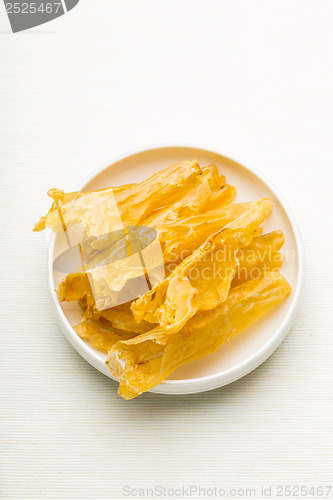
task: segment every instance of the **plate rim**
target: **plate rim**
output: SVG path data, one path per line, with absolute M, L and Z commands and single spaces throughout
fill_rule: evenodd
M 295 238 L 298 260 L 298 276 L 293 299 L 285 316 L 275 335 L 269 340 L 254 354 L 244 362 L 240 363 L 225 371 L 190 379 L 170 380 L 165 380 L 149 392 L 161 394 L 178 395 L 190 394 L 212 390 L 229 384 L 247 375 L 259 366 L 273 354 L 285 338 L 297 313 L 301 301 L 304 281 L 304 246 L 298 224 L 289 206 L 284 197 L 261 172 L 245 165 L 233 157 L 227 156 L 223 153 L 215 149 L 211 149 L 205 146 L 196 144 L 174 144 L 161 144 L 148 146 L 130 151 L 112 158 L 109 162 L 95 169 L 81 181 L 76 190 L 80 191 L 99 174 L 108 168 L 112 168 L 115 163 L 138 154 L 163 149 L 181 148 L 186 149 L 197 149 L 204 152 L 217 155 L 235 163 L 256 177 L 267 186 L 279 201 L 288 218 Z M 76 333 L 67 318 L 61 306 L 54 288 L 53 271 L 53 254 L 56 237 L 56 232 L 48 230 L 48 243 L 49 253 L 47 263 L 48 288 L 52 305 L 61 328 L 67 339 L 75 350 L 91 365 L 100 372 L 112 379 L 118 381 L 111 373 L 106 365 L 92 355 L 91 349 Z

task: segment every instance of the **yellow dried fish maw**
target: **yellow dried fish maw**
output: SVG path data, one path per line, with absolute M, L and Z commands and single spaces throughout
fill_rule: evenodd
M 223 229 L 225 230 L 230 229 L 237 231 L 242 244 L 245 246 L 251 243 L 253 239 L 253 233 L 257 230 L 260 225 L 267 217 L 270 214 L 273 207 L 273 202 L 268 199 L 263 199 L 257 201 L 250 205 L 249 210 L 238 218 L 225 225 Z
M 156 228 L 159 243 L 162 249 L 164 263 L 166 266 L 166 273 L 168 274 L 174 266 L 190 254 L 203 243 L 211 234 L 215 233 L 225 225 L 248 211 L 252 207 L 258 206 L 258 202 L 247 202 L 249 203 L 232 204 L 203 214 L 199 214 L 177 221 L 163 223 L 160 227 Z M 128 248 L 128 242 L 126 238 L 122 238 L 110 247 L 97 254 L 89 263 L 89 268 L 97 268 L 119 260 L 119 256 L 125 255 Z M 160 262 L 158 252 L 154 252 L 155 256 L 158 257 L 156 265 Z M 153 263 L 149 267 L 153 268 Z M 119 269 L 117 273 L 119 276 Z
M 160 225 L 164 223 L 177 221 L 200 212 L 215 191 L 220 192 L 224 184 L 225 179 L 219 175 L 215 164 L 204 168 L 200 174 L 190 183 L 182 188 L 179 188 L 179 198 L 174 202 L 169 203 L 161 209 L 152 213 L 149 217 L 144 220 L 144 224 L 157 229 Z M 230 190 L 229 193 L 225 193 L 225 199 L 231 196 Z
M 93 296 L 87 273 L 80 272 L 72 273 L 68 274 L 64 279 L 58 286 L 56 290 L 59 298 L 60 302 L 66 301 L 70 302 L 71 301 L 79 300 L 85 298 L 86 300 L 86 305 L 91 305 L 93 302 Z
M 273 231 L 273 232 L 257 237 L 255 237 L 250 245 L 240 250 L 237 255 L 239 261 L 239 265 L 236 271 L 232 282 L 232 286 L 237 286 L 249 279 L 258 279 L 267 271 L 277 271 L 284 261 L 279 251 L 285 242 L 285 237 L 282 231 Z
M 226 185 L 221 188 L 210 195 L 200 212 L 201 214 L 212 211 L 227 205 L 231 203 L 236 195 L 236 190 L 234 186 Z
M 165 224 L 158 230 L 159 238 L 162 247 L 164 260 L 166 264 L 171 263 L 179 263 L 187 257 L 207 239 L 211 234 L 215 233 L 232 221 L 248 211 L 250 203 L 242 203 L 238 204 L 231 204 L 222 208 L 190 217 L 176 223 Z
M 67 275 L 57 288 L 58 297 L 60 301 L 69 301 L 80 300 L 87 296 L 88 305 L 95 303 L 99 310 L 107 309 L 136 298 L 139 294 L 144 293 L 148 290 L 148 286 L 144 268 L 139 254 L 135 253 L 124 258 L 116 260 L 120 253 L 109 251 L 110 262 L 106 261 L 105 264 L 100 258 L 100 265 L 97 265 L 97 258 L 95 257 L 88 266 L 85 266 L 77 271 Z M 164 275 L 164 271 L 163 258 L 159 243 L 155 249 L 154 241 L 152 245 L 143 250 L 145 258 L 145 264 L 150 266 L 147 272 L 151 275 L 155 271 L 157 276 L 160 267 L 161 275 L 160 282 Z
M 52 189 L 47 193 L 54 199 L 54 203 L 46 216 L 41 218 L 35 226 L 34 231 L 40 231 L 48 227 L 56 231 L 64 230 L 75 224 L 82 223 L 87 237 L 97 237 L 105 235 L 122 227 L 119 223 L 126 226 L 139 224 L 154 211 L 178 200 L 183 187 L 191 184 L 195 178 L 201 171 L 198 163 L 194 160 L 181 162 L 166 169 L 154 175 L 141 183 L 117 187 L 112 187 L 88 193 L 78 192 L 66 194 L 62 190 Z
M 177 264 L 193 252 L 197 248 L 212 234 L 216 232 L 229 223 L 252 210 L 258 209 L 263 202 L 261 201 L 233 204 L 202 214 L 196 215 L 175 223 L 163 224 L 157 231 L 162 251 L 166 274 L 170 273 Z M 57 290 L 61 301 L 76 300 L 84 296 L 89 285 L 89 280 L 85 277 L 90 270 L 91 272 L 90 280 L 98 287 L 100 283 L 100 289 L 96 290 L 98 295 L 107 297 L 112 287 L 119 289 L 125 285 L 126 280 L 142 274 L 141 260 L 138 266 L 132 266 L 134 257 L 128 258 L 129 264 L 123 257 L 128 249 L 128 242 L 126 238 L 122 238 L 111 247 L 104 250 L 91 259 L 88 265 L 76 272 L 68 274 Z M 153 252 L 157 259 L 156 268 L 160 262 L 159 252 Z M 149 266 L 153 269 L 153 262 Z
M 211 234 L 215 233 L 233 221 L 246 214 L 259 210 L 263 207 L 268 208 L 268 214 L 271 209 L 273 203 L 268 200 L 264 199 L 258 201 L 234 204 L 232 204 L 207 212 L 193 216 L 173 224 L 174 223 L 165 224 L 158 229 L 159 240 L 163 251 L 163 256 L 165 264 L 172 263 L 177 263 L 183 260 L 202 244 Z
M 130 399 L 156 386 L 175 370 L 183 365 L 201 358 L 215 351 L 244 330 L 252 325 L 274 307 L 281 303 L 290 292 L 291 288 L 285 278 L 279 273 L 268 273 L 259 280 L 248 281 L 237 287 L 232 289 L 226 301 L 215 309 L 199 313 L 187 322 L 180 332 L 172 334 L 166 333 L 159 327 L 146 334 L 140 335 L 133 339 L 117 342 L 110 351 L 106 362 L 114 376 L 119 380 L 120 384 L 118 393 L 125 399 Z
M 99 257 L 92 260 L 90 266 L 86 266 L 88 270 L 83 269 L 68 275 L 59 286 L 57 290 L 60 301 L 71 301 L 81 299 L 86 295 L 90 305 L 96 301 L 98 310 L 106 309 L 136 297 L 143 291 L 137 293 L 146 283 L 139 255 L 134 255 L 117 261 L 117 256 L 122 255 L 122 248 L 117 249 L 123 239 L 110 249 L 109 254 L 111 262 L 104 264 L 102 259 L 107 253 L 101 253 Z M 256 228 L 257 220 L 261 221 L 273 204 L 268 200 L 260 200 L 256 202 L 235 205 L 231 210 L 232 205 L 226 206 L 213 214 L 219 213 L 220 217 L 218 227 L 219 229 L 226 221 L 232 221 L 238 214 L 237 223 L 240 229 L 248 217 L 252 217 Z M 201 234 L 209 233 L 208 229 L 214 227 L 214 220 L 211 212 L 208 219 L 204 215 L 204 222 L 201 218 L 198 226 L 189 230 L 188 239 L 175 240 L 176 250 L 184 250 L 191 254 L 195 249 Z M 166 238 L 172 237 L 172 225 L 164 233 Z M 162 258 L 156 250 L 153 254 L 157 258 L 156 269 Z M 169 256 L 163 250 L 163 258 L 166 262 Z M 172 254 L 172 258 L 176 255 L 176 260 L 180 259 L 182 255 Z M 187 219 L 192 225 L 194 217 Z M 164 243 L 170 247 L 170 239 Z M 150 262 L 151 270 L 154 266 L 154 262 Z M 163 249 L 163 240 L 161 244 Z M 233 225 L 225 225 L 228 227 Z
M 115 329 L 139 334 L 147 332 L 152 329 L 152 324 L 143 321 L 139 324 L 136 322 L 130 309 L 130 303 L 125 303 L 111 308 L 100 311 L 99 312 L 94 304 L 87 308 L 83 314 L 83 317 L 87 319 L 92 319 L 99 323 L 103 327 L 107 329 Z
M 120 332 L 115 329 L 106 331 L 101 328 L 93 321 L 88 320 L 84 320 L 78 325 L 74 327 L 75 332 L 83 339 L 88 340 L 92 346 L 107 352 L 120 340 L 125 340 L 133 338 L 136 334 Z
M 206 242 L 178 265 L 170 275 L 131 304 L 131 309 L 135 318 L 139 323 L 142 319 L 152 323 L 158 323 L 166 331 L 179 331 L 187 321 L 199 311 L 212 309 L 226 299 L 238 262 L 236 255 L 240 248 L 251 243 L 256 229 L 270 212 L 273 204 L 268 200 L 262 200 L 255 208 L 251 207 L 246 213 L 226 226 L 218 233 L 209 237 Z
M 148 331 L 151 327 L 150 323 L 143 322 L 139 324 L 136 322 L 130 309 L 130 303 L 124 303 L 108 309 L 100 310 L 97 309 L 87 273 L 71 273 L 59 284 L 56 290 L 60 301 L 72 301 L 79 300 L 81 308 L 84 310 L 83 317 L 87 319 L 92 319 L 99 322 L 103 327 L 114 328 L 125 331 L 137 333 L 143 333 Z
M 286 239 L 284 234 L 281 230 L 277 230 L 269 233 L 264 234 L 254 238 L 251 244 L 247 247 L 242 250 L 238 256 L 241 263 L 247 259 L 250 259 L 250 255 L 252 252 L 252 259 L 254 260 L 267 261 L 271 260 L 275 253 L 279 251 L 285 243 Z
M 235 270 L 238 265 L 236 255 L 239 247 L 238 240 L 232 241 L 232 234 L 228 239 L 228 245 L 223 231 L 211 236 L 208 240 L 177 266 L 175 270 L 166 278 L 162 282 L 132 303 L 131 308 L 135 319 L 139 322 L 143 320 L 153 323 L 159 323 L 162 328 L 167 331 L 178 331 L 199 310 L 212 309 L 221 301 L 226 299 Z
M 117 204 L 116 196 L 121 194 L 123 188 L 113 188 L 111 187 L 93 192 L 81 192 L 65 193 L 61 190 L 57 189 L 52 189 L 48 191 L 48 195 L 55 201 L 46 216 L 41 218 L 39 222 L 34 227 L 33 231 L 41 231 L 47 227 L 57 232 L 66 231 L 73 226 L 81 223 L 87 238 L 99 236 L 122 228 L 119 210 Z M 137 185 L 132 185 L 127 189 L 132 190 Z
M 246 262 L 240 267 L 236 269 L 234 277 L 231 284 L 231 287 L 236 287 L 248 280 L 257 279 L 261 278 L 263 275 L 269 271 L 271 272 L 278 271 L 282 265 L 284 261 L 282 256 L 280 252 L 277 252 L 274 256 L 271 262 L 262 261 L 264 262 L 259 261 L 255 263 L 253 262 Z

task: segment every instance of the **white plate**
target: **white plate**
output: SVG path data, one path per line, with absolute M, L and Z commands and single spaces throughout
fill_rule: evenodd
M 196 147 L 168 146 L 144 150 L 116 160 L 109 165 L 96 172 L 78 188 L 89 191 L 117 185 L 142 181 L 151 175 L 179 161 L 196 159 L 203 166 L 214 163 L 226 177 L 226 181 L 237 188 L 235 203 L 269 197 L 274 203 L 273 211 L 264 227 L 264 232 L 280 228 L 286 236 L 286 242 L 282 250 L 287 260 L 280 269 L 292 287 L 292 293 L 284 302 L 249 329 L 239 335 L 212 354 L 178 369 L 170 377 L 151 391 L 166 394 L 185 394 L 206 391 L 228 384 L 245 375 L 257 367 L 275 351 L 286 335 L 295 315 L 300 299 L 304 272 L 303 267 L 303 251 L 300 235 L 295 221 L 289 209 L 278 193 L 270 185 L 254 172 L 234 161 L 218 153 Z M 113 378 L 105 363 L 105 354 L 79 338 L 72 327 L 80 322 L 80 311 L 77 303 L 60 303 L 54 290 L 63 276 L 53 269 L 54 256 L 59 254 L 61 245 L 59 236 L 53 233 L 50 239 L 48 270 L 49 284 L 52 301 L 60 325 L 71 344 L 91 365 L 109 377 Z

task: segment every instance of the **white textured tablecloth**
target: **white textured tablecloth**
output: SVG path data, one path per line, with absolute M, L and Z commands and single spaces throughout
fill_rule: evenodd
M 255 489 L 255 498 L 261 498 L 261 487 L 272 485 L 271 498 L 279 498 L 277 486 L 306 485 L 308 494 L 312 485 L 333 485 L 333 424 L 332 231 L 333 106 L 332 93 L 333 3 L 329 0 L 256 0 L 176 1 L 82 0 L 74 10 L 55 21 L 25 33 L 11 35 L 4 9 L 0 4 L 1 283 L 1 499 L 103 499 L 139 498 L 139 488 L 159 487 L 174 488 L 193 486 L 226 489 L 225 498 L 242 496 L 238 489 Z M 116 384 L 92 368 L 69 346 L 53 315 L 46 288 L 46 243 L 42 234 L 32 234 L 32 225 L 50 206 L 45 192 L 51 187 L 74 188 L 87 174 L 116 155 L 150 144 L 195 143 L 220 151 L 264 173 L 288 200 L 300 225 L 306 252 L 306 285 L 300 312 L 287 338 L 271 358 L 244 379 L 212 392 L 183 397 L 170 397 L 148 394 L 127 403 L 116 396 Z M 202 498 L 203 490 L 193 493 L 192 498 Z

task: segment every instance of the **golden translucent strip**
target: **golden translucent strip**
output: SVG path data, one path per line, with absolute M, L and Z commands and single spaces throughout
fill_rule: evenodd
M 87 319 L 91 319 L 99 323 L 101 327 L 108 329 L 111 328 L 115 328 L 119 330 L 136 333 L 144 333 L 152 329 L 152 325 L 144 321 L 139 324 L 136 322 L 130 309 L 130 303 L 126 303 L 111 308 L 99 311 L 94 304 L 85 308 L 82 316 Z
M 273 231 L 273 232 L 254 238 L 251 244 L 238 252 L 237 257 L 239 261 L 239 265 L 235 272 L 235 275 L 232 282 L 232 286 L 237 286 L 250 279 L 257 279 L 263 275 L 268 270 L 272 271 L 275 270 L 277 271 L 284 261 L 279 251 L 285 243 L 285 237 L 282 231 Z
M 195 160 L 181 162 L 166 169 L 154 175 L 148 179 L 138 184 L 133 184 L 117 187 L 112 187 L 92 192 L 76 192 L 67 194 L 60 190 L 54 188 L 47 193 L 55 201 L 46 216 L 41 218 L 35 226 L 33 231 L 40 231 L 48 227 L 56 231 L 62 231 L 64 225 L 68 228 L 75 224 L 82 223 L 87 237 L 95 236 L 99 237 L 120 229 L 117 218 L 121 216 L 121 221 L 124 226 L 140 224 L 144 218 L 148 217 L 153 211 L 178 201 L 183 188 L 191 185 L 193 181 L 202 171 L 197 162 Z
M 117 342 L 110 351 L 106 362 L 112 373 L 120 382 L 118 394 L 126 399 L 130 399 L 156 386 L 175 370 L 183 365 L 203 357 L 215 351 L 238 334 L 253 324 L 274 307 L 281 303 L 290 292 L 291 288 L 285 278 L 279 273 L 267 273 L 263 278 L 246 282 L 230 291 L 228 298 L 224 303 L 212 310 L 199 313 L 187 322 L 185 326 L 179 332 L 172 334 L 165 332 L 159 327 L 146 334 L 140 335 L 130 340 Z
M 189 255 L 205 241 L 211 234 L 215 233 L 229 223 L 252 210 L 258 210 L 264 200 L 259 201 L 228 205 L 206 213 L 193 216 L 177 222 L 164 224 L 157 230 L 167 274 L 171 272 L 172 268 Z M 89 265 L 73 273 L 69 273 L 59 286 L 57 290 L 60 301 L 70 301 L 79 299 L 92 293 L 87 273 L 91 273 L 89 278 L 98 284 L 98 274 L 104 275 L 100 283 L 106 284 L 105 276 L 109 276 L 108 283 L 111 283 L 110 276 L 116 276 L 119 289 L 119 278 L 123 276 L 123 284 L 128 279 L 142 273 L 142 268 L 131 266 L 131 270 L 125 267 L 120 275 L 121 259 L 118 259 L 127 252 L 128 242 L 123 239 L 101 252 L 90 261 Z M 103 293 L 107 293 L 106 287 Z
M 258 201 L 234 204 L 225 206 L 187 218 L 173 224 L 165 224 L 158 229 L 158 235 L 162 247 L 164 262 L 171 265 L 181 262 L 197 248 L 211 235 L 215 233 L 230 223 L 246 213 L 251 209 L 255 210 L 259 208 L 263 200 Z
M 260 279 L 265 273 L 270 272 L 278 272 L 284 261 L 283 257 L 279 251 L 274 256 L 272 261 L 259 261 L 255 263 L 245 263 L 240 267 L 236 269 L 234 277 L 231 284 L 231 288 L 238 286 L 246 281 L 254 279 Z
M 179 187 L 177 191 L 179 198 L 174 202 L 167 202 L 166 206 L 153 212 L 141 222 L 145 225 L 157 228 L 164 223 L 177 221 L 200 212 L 214 192 L 224 192 L 225 203 L 232 201 L 230 190 L 224 190 L 225 178 L 220 176 L 215 165 L 211 165 L 203 168 L 201 173 L 189 184 L 183 188 Z
M 112 331 L 105 331 L 98 325 L 94 321 L 88 320 L 84 320 L 78 325 L 74 327 L 75 332 L 83 339 L 89 341 L 91 345 L 106 352 L 107 352 L 120 340 L 125 340 L 130 339 L 136 336 L 136 333 L 120 332 L 115 329 Z
M 73 273 L 70 280 L 65 279 L 57 288 L 58 297 L 60 301 L 72 301 L 79 300 L 83 311 L 83 317 L 87 319 L 92 319 L 99 322 L 101 326 L 108 328 L 114 328 L 125 331 L 137 333 L 147 332 L 152 326 L 143 321 L 140 325 L 136 322 L 130 309 L 130 304 L 126 303 L 107 309 L 99 311 L 96 306 L 87 274 L 79 273 Z
M 236 194 L 236 190 L 234 186 L 227 185 L 222 188 L 212 193 L 205 203 L 204 203 L 203 207 L 200 211 L 201 214 L 209 212 L 217 209 L 227 205 L 232 202 Z
M 135 318 L 138 322 L 144 320 L 153 323 L 158 323 L 164 330 L 175 332 L 181 329 L 187 321 L 199 311 L 212 309 L 226 299 L 238 262 L 236 255 L 240 248 L 251 243 L 253 239 L 255 231 L 271 211 L 273 204 L 270 200 L 262 200 L 255 209 L 251 207 L 245 214 L 226 226 L 218 233 L 209 237 L 204 244 L 178 265 L 171 274 L 156 286 L 132 303 L 131 309 Z
M 60 302 L 66 301 L 70 302 L 84 298 L 86 298 L 89 306 L 94 302 L 91 288 L 89 280 L 87 273 L 79 271 L 80 272 L 71 273 L 66 276 L 64 280 L 60 283 L 56 289 Z
M 219 302 L 225 300 L 234 274 L 234 270 L 238 264 L 236 257 L 238 246 L 236 241 L 227 245 L 223 232 L 209 237 L 207 241 L 177 266 L 173 272 L 159 284 L 133 302 L 131 308 L 135 319 L 139 322 L 143 320 L 153 323 L 159 323 L 161 327 L 167 331 L 177 331 L 199 310 L 214 308 Z M 218 252 L 226 253 L 222 261 L 218 259 Z M 231 242 L 232 234 L 228 240 Z M 226 245 L 228 249 L 224 252 Z
M 260 205 L 260 201 L 235 204 L 231 204 L 226 206 L 221 206 L 212 211 L 171 222 L 168 221 L 155 228 L 157 232 L 158 240 L 161 246 L 163 255 L 163 260 L 165 265 L 178 263 L 200 246 L 211 234 L 215 233 L 226 225 L 245 213 L 251 208 L 255 208 Z M 128 247 L 128 241 L 123 238 L 110 247 L 100 252 L 93 258 L 82 272 L 91 269 L 106 265 L 120 260 L 125 253 Z

